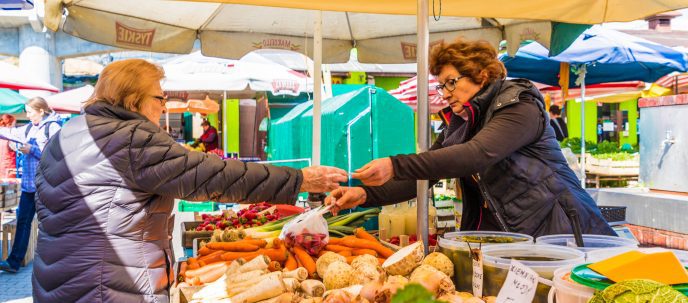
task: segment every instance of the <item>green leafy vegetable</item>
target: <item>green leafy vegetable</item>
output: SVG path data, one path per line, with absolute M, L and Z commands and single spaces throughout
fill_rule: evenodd
M 650 280 L 637 279 L 635 280 L 629 280 L 620 282 L 608 287 L 604 290 L 595 294 L 588 303 L 688 303 L 688 297 L 677 291 L 667 285 Z
M 440 301 L 435 300 L 432 294 L 422 286 L 419 284 L 414 283 L 410 283 L 396 293 L 392 298 L 391 302 L 394 303 L 440 303 Z

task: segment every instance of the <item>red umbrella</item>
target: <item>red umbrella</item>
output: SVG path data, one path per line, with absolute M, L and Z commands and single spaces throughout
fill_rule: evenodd
M 8 63 L 0 62 L 0 88 L 7 88 L 17 90 L 21 89 L 42 90 L 53 92 L 57 92 L 60 90 L 52 85 L 39 80 L 37 80 L 27 75 L 17 67 Z

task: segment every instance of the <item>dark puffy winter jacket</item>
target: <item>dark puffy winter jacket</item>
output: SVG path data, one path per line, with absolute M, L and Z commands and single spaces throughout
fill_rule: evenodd
M 169 302 L 168 289 L 172 281 L 169 219 L 173 206 L 173 199 L 248 202 L 266 201 L 287 203 L 295 201 L 302 181 L 302 174 L 297 170 L 236 161 L 223 161 L 218 156 L 188 151 L 142 115 L 101 102 L 85 108 L 86 114 L 75 118 L 66 123 L 58 136 L 54 137 L 44 150 L 36 180 L 39 235 L 33 278 L 33 294 L 35 302 Z

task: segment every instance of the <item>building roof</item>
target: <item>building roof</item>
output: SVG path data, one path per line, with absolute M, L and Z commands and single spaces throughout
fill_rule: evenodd
M 649 40 L 656 43 L 671 47 L 688 47 L 688 31 L 678 30 L 673 30 L 664 32 L 660 32 L 653 30 L 621 30 L 621 32 Z

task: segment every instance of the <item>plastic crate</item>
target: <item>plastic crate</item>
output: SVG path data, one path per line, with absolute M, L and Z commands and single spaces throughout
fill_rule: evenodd
M 181 222 L 182 240 L 182 248 L 193 248 L 193 240 L 196 238 L 207 238 L 212 237 L 213 231 L 195 231 L 195 228 L 200 225 L 203 221 L 195 221 L 191 222 Z
M 217 210 L 217 202 L 190 202 L 181 200 L 178 206 L 178 211 L 183 212 L 211 212 Z
M 627 207 L 623 206 L 598 206 L 601 211 L 602 215 L 608 223 L 617 223 L 621 222 L 626 223 L 626 211 Z

